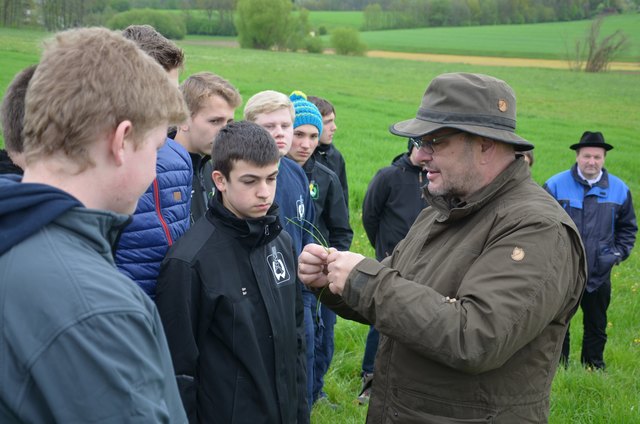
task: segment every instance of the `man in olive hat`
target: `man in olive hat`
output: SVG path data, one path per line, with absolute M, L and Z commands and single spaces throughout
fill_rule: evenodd
M 586 288 L 580 303 L 583 311 L 584 334 L 582 343 L 581 362 L 585 367 L 592 369 L 606 369 L 603 355 L 606 342 L 607 312 L 611 296 L 611 269 L 628 257 L 634 245 L 637 231 L 637 223 L 630 191 L 626 184 L 616 176 L 609 174 L 604 167 L 606 152 L 614 148 L 606 143 L 602 133 L 585 131 L 579 142 L 569 147 L 576 151 L 576 162 L 571 169 L 553 176 L 546 182 L 544 187 L 564 208 L 574 221 L 579 229 L 587 255 L 588 273 Z M 561 360 L 565 366 L 568 364 L 570 335 L 568 330 L 563 345 Z
M 428 181 L 424 193 L 429 206 L 421 212 L 407 235 L 382 262 L 350 252 L 327 251 L 319 245 L 307 245 L 298 259 L 300 280 L 315 289 L 322 302 L 346 318 L 374 325 L 381 337 L 375 364 L 376 373 L 368 413 L 368 422 L 429 423 L 457 422 L 536 423 L 548 421 L 550 388 L 569 321 L 577 309 L 586 277 L 585 257 L 577 228 L 560 206 L 531 179 L 529 168 L 519 153 L 534 146 L 516 134 L 516 100 L 513 90 L 503 81 L 485 75 L 456 73 L 439 75 L 429 84 L 416 117 L 390 126 L 392 134 L 414 138 L 423 152 Z

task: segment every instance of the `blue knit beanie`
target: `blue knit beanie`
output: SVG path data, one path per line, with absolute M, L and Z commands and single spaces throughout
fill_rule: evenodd
M 315 105 L 307 100 L 306 94 L 300 91 L 295 91 L 291 93 L 290 98 L 294 106 L 295 112 L 295 120 L 293 126 L 295 128 L 307 124 L 311 124 L 317 128 L 319 132 L 319 137 L 322 133 L 323 128 L 322 121 L 322 115 Z

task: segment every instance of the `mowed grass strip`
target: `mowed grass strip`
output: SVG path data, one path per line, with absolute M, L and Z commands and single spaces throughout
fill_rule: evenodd
M 368 183 L 378 168 L 389 164 L 395 155 L 406 150 L 407 140 L 388 134 L 389 124 L 414 116 L 428 82 L 439 73 L 459 71 L 486 73 L 505 80 L 516 90 L 518 101 L 518 133 L 535 144 L 536 163 L 532 171 L 535 180 L 542 183 L 550 176 L 571 166 L 575 159 L 568 146 L 578 141 L 584 130 L 600 130 L 615 148 L 607 156 L 607 167 L 629 184 L 637 204 L 640 197 L 640 172 L 638 168 L 640 123 L 640 75 L 630 73 L 587 74 L 558 70 L 493 67 L 416 62 L 396 60 L 242 50 L 189 44 L 187 39 L 183 44 L 188 60 L 181 79 L 197 71 L 211 71 L 224 76 L 240 89 L 245 101 L 259 90 L 274 89 L 288 94 L 295 89 L 330 99 L 336 105 L 338 130 L 335 143 L 345 156 L 350 184 L 351 219 L 355 232 L 353 250 L 372 256 L 373 252 L 361 227 L 361 203 Z M 551 394 L 551 423 L 638 423 L 640 407 L 640 377 L 637 364 L 640 357 L 639 290 L 640 260 L 636 249 L 629 260 L 614 269 L 612 306 L 609 315 L 609 340 L 605 354 L 608 365 L 607 373 L 587 373 L 577 365 L 581 335 L 581 314 L 574 318 L 572 329 L 572 366 L 558 371 Z M 313 411 L 313 423 L 363 423 L 367 408 L 356 404 L 360 366 L 367 326 L 340 319 L 336 332 L 336 352 L 334 362 L 326 378 L 326 390 L 339 407 L 336 411 L 320 404 Z M 0 95 L 18 70 L 38 61 L 40 41 L 46 34 L 0 28 Z M 241 109 L 235 115 L 241 119 Z

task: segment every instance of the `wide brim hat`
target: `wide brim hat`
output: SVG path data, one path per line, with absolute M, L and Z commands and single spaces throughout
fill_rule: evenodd
M 432 80 L 425 92 L 415 118 L 399 122 L 390 126 L 389 131 L 393 134 L 406 137 L 420 137 L 443 128 L 453 128 L 513 145 L 516 151 L 524 151 L 533 149 L 534 145 L 516 134 L 516 97 L 510 86 L 503 81 L 486 75 L 463 73 L 448 73 L 439 76 Z
M 570 146 L 570 149 L 577 150 L 583 147 L 598 147 L 602 148 L 606 151 L 613 149 L 612 145 L 606 143 L 604 137 L 601 132 L 595 132 L 585 131 L 582 136 L 579 142 Z

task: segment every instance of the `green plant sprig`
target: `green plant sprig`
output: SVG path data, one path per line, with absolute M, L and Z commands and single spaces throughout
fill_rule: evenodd
M 298 219 L 303 222 L 310 225 L 314 231 L 312 231 L 307 228 L 293 219 L 285 216 L 286 221 L 300 228 L 304 231 L 311 235 L 320 245 L 324 247 L 328 254 L 329 252 L 329 245 L 327 241 L 321 233 L 319 229 L 311 222 L 303 218 Z
M 314 231 L 309 230 L 304 226 L 293 219 L 288 217 L 284 217 L 288 222 L 300 228 L 308 233 L 325 249 L 328 254 L 330 251 L 328 243 L 317 227 L 312 223 L 304 218 L 300 218 L 299 220 L 310 225 Z M 316 323 L 320 324 L 320 308 L 321 304 L 320 300 L 325 290 L 328 286 L 324 286 L 321 290 L 316 303 Z M 317 235 L 313 233 L 316 231 Z

